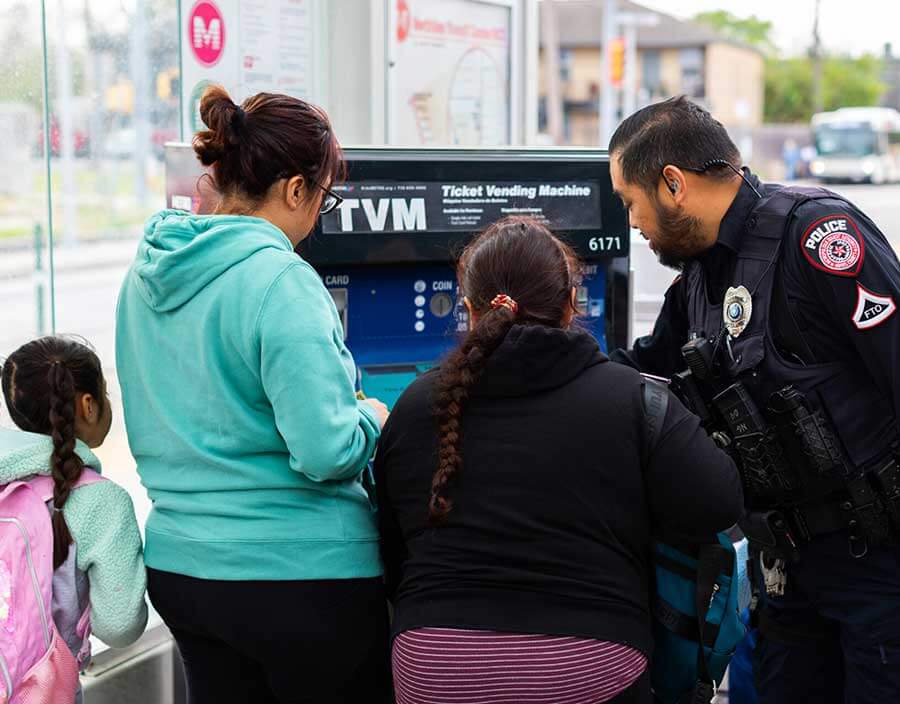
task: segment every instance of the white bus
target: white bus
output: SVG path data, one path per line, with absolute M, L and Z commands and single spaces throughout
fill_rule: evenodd
M 900 112 L 890 108 L 871 107 L 867 108 L 844 108 L 814 115 L 811 123 L 817 154 L 810 166 L 811 174 L 822 181 L 866 181 L 877 184 L 896 181 L 900 181 Z

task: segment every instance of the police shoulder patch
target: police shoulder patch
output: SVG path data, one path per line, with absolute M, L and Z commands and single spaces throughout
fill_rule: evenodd
M 833 214 L 818 219 L 805 230 L 800 241 L 801 250 L 808 261 L 816 268 L 827 273 L 847 277 L 857 276 L 863 264 L 865 251 L 863 239 L 855 222 L 847 214 Z
M 896 309 L 896 304 L 891 296 L 884 296 L 873 293 L 857 282 L 857 303 L 852 320 L 857 329 L 864 330 L 876 327 L 892 316 Z

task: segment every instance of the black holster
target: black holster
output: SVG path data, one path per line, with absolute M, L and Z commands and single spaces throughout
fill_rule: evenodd
M 750 511 L 737 523 L 756 551 L 763 550 L 768 554 L 790 561 L 798 557 L 799 540 L 804 536 L 795 535 L 795 530 L 790 525 L 785 515 L 781 511 L 772 510 L 768 511 Z

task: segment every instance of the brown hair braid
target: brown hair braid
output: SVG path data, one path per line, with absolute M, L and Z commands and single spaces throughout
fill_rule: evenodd
M 439 425 L 438 467 L 433 477 L 429 505 L 429 519 L 434 524 L 442 522 L 452 510 L 453 502 L 446 495 L 448 488 L 461 469 L 461 417 L 473 386 L 484 370 L 490 358 L 514 325 L 541 325 L 558 328 L 568 324 L 575 312 L 570 291 L 580 283 L 580 265 L 574 251 L 534 218 L 509 216 L 487 227 L 464 251 L 458 263 L 457 274 L 461 294 L 466 296 L 477 318 L 477 322 L 459 346 L 441 364 L 435 388 L 434 413 Z M 492 307 L 491 303 L 498 294 L 506 294 L 517 303 L 515 311 L 505 306 Z
M 67 558 L 72 538 L 62 511 L 74 485 L 81 476 L 84 468 L 83 461 L 75 452 L 75 387 L 72 373 L 59 361 L 54 361 L 51 365 L 48 377 L 50 393 L 50 405 L 49 418 L 52 429 L 52 437 L 54 449 L 50 461 L 54 483 L 53 512 L 52 521 L 54 537 L 54 569 L 61 565 Z
M 105 399 L 101 364 L 95 353 L 85 342 L 61 337 L 44 337 L 22 346 L 7 359 L 0 372 L 0 382 L 7 407 L 14 422 L 22 430 L 51 436 L 53 443 L 50 466 L 54 484 L 53 506 L 54 570 L 67 559 L 72 538 L 61 510 L 84 469 L 83 460 L 75 453 L 75 408 L 77 393 L 90 393 L 103 410 Z

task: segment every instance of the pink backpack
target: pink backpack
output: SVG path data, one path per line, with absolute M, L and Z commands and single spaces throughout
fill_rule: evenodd
M 53 538 L 51 521 L 46 502 L 53 498 L 53 478 L 41 476 L 27 481 L 14 481 L 0 488 L 0 704 L 72 704 L 78 684 L 78 665 L 68 646 L 58 632 L 52 618 Z M 76 487 L 101 481 L 100 475 L 86 468 Z

